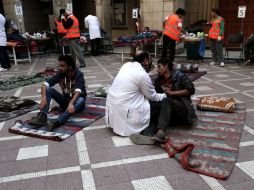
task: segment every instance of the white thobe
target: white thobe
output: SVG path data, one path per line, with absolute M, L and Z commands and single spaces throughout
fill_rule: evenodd
M 6 21 L 4 16 L 1 14 L 0 15 L 0 46 L 6 46 L 6 40 L 7 42 L 6 38 L 5 25 L 5 21 Z
M 160 101 L 164 98 L 166 98 L 166 94 L 160 94 L 156 93 L 155 89 L 148 74 L 139 62 L 128 62 L 123 65 L 120 70 L 113 82 L 112 86 L 109 89 L 106 101 L 106 122 L 108 126 L 112 127 L 114 132 L 122 136 L 127 136 L 139 133 L 143 130 L 149 125 L 150 119 L 150 107 L 149 100 L 154 101 Z
M 84 21 L 85 23 L 85 27 L 88 28 L 89 28 L 89 33 L 91 41 L 92 40 L 97 38 L 101 38 L 100 25 L 99 21 L 97 17 L 92 15 L 87 15 L 89 16 L 85 17 Z

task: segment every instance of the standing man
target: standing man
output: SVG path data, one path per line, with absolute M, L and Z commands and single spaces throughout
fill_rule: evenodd
M 123 65 L 120 70 L 113 82 L 112 86 L 109 88 L 107 97 L 106 102 L 106 122 L 113 130 L 117 134 L 123 136 L 128 136 L 132 134 L 136 134 L 140 132 L 146 128 L 149 124 L 150 118 L 150 107 L 149 100 L 154 101 L 163 101 L 161 100 L 167 96 L 163 93 L 160 94 L 156 93 L 155 89 L 147 72 L 149 72 L 151 61 L 149 64 L 149 54 L 142 50 L 138 50 L 135 54 L 132 62 L 128 62 Z
M 7 42 L 5 28 L 5 23 L 6 21 L 4 16 L 0 13 L 0 61 L 1 65 L 0 70 L 1 71 L 11 68 L 11 63 L 10 65 L 9 57 L 7 51 Z
M 211 48 L 212 54 L 212 61 L 210 64 L 211 66 L 215 64 L 217 61 L 219 62 L 221 67 L 224 67 L 224 59 L 222 46 L 224 37 L 224 26 L 225 22 L 223 18 L 220 16 L 219 15 L 219 9 L 215 8 L 212 8 L 211 10 L 211 14 L 212 20 L 207 23 L 210 24 L 211 24 L 211 28 L 209 31 L 209 35 Z
M 70 45 L 70 49 L 71 55 L 75 61 L 76 63 L 76 56 L 78 59 L 80 64 L 80 68 L 85 67 L 86 67 L 85 60 L 83 55 L 79 44 L 80 36 L 79 24 L 78 20 L 72 13 L 68 12 L 68 14 L 63 8 L 63 14 L 61 18 L 64 28 L 67 29 L 67 33 L 65 37 L 65 38 L 69 39 Z
M 180 38 L 181 32 L 185 33 L 185 31 L 183 29 L 182 19 L 186 14 L 185 10 L 181 8 L 178 8 L 176 12 L 176 13 L 169 15 L 165 18 L 164 23 L 164 29 L 165 27 L 163 34 L 163 43 L 162 56 L 160 57 L 164 58 L 167 57 L 167 50 L 169 47 L 169 58 L 171 62 L 174 62 L 175 54 L 176 41 L 179 42 L 180 40 Z
M 40 111 L 38 115 L 30 120 L 29 124 L 36 128 L 47 124 L 47 129 L 50 131 L 64 124 L 67 120 L 73 113 L 80 112 L 85 108 L 85 103 L 87 92 L 86 94 L 85 82 L 83 74 L 80 70 L 76 67 L 74 59 L 69 55 L 60 55 L 58 59 L 60 71 L 59 71 L 52 77 L 45 82 L 44 83 L 41 88 L 41 94 Z M 59 104 L 63 112 L 58 118 L 47 122 L 47 116 L 49 109 L 50 103 L 52 98 Z M 58 83 L 62 90 L 62 94 L 52 87 Z
M 89 29 L 89 32 L 91 44 L 91 52 L 92 56 L 96 56 L 99 55 L 100 49 L 100 42 L 101 36 L 100 25 L 99 21 L 97 17 L 92 15 L 87 15 L 84 20 L 85 24 L 85 27 Z
M 64 28 L 61 18 L 65 11 L 64 9 L 60 9 L 59 14 L 60 12 L 60 14 L 58 18 L 55 18 L 55 23 L 57 31 L 58 37 L 57 35 L 58 39 L 57 37 L 59 53 L 62 54 L 63 54 L 63 47 L 62 43 L 63 43 L 62 41 L 64 36 L 66 35 L 67 31 L 68 30 Z

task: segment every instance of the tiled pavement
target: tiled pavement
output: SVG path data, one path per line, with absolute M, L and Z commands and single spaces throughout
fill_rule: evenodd
M 236 165 L 229 179 L 224 181 L 185 171 L 174 159 L 170 159 L 161 148 L 154 146 L 134 146 L 129 139 L 116 136 L 110 129 L 105 126 L 104 119 L 99 120 L 75 135 L 62 142 L 55 142 L 20 136 L 8 133 L 8 129 L 16 119 L 27 119 L 36 113 L 29 113 L 14 119 L 0 123 L 0 190 L 93 190 L 132 190 L 172 190 L 206 190 L 210 189 L 219 190 L 236 190 L 240 189 L 249 190 L 254 189 L 254 74 L 254 66 L 241 67 L 236 63 L 232 63 L 223 68 L 216 66 L 211 67 L 207 64 L 200 64 L 200 70 L 205 70 L 209 73 L 195 82 L 196 90 L 196 96 L 209 95 L 229 96 L 234 97 L 246 103 L 247 107 L 247 116 L 245 129 L 241 141 L 239 155 Z M 113 54 L 96 57 L 86 57 L 87 67 L 82 69 L 84 73 L 89 91 L 93 91 L 102 85 L 111 83 L 122 64 L 119 55 Z M 46 66 L 57 66 L 57 55 L 53 55 L 45 55 L 40 59 L 34 57 L 32 64 L 21 64 L 9 71 L 0 73 L 0 78 L 5 79 L 9 77 L 34 73 L 42 70 Z M 7 91 L 0 91 L 1 95 L 13 95 L 30 98 L 38 101 L 40 97 L 40 83 Z M 182 62 L 179 58 L 176 62 Z

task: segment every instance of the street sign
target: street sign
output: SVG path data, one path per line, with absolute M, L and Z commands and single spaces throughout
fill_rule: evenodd
M 22 6 L 21 4 L 15 4 L 15 9 L 16 15 L 21 16 L 19 15 L 23 15 Z
M 246 8 L 246 6 L 239 6 L 238 11 L 238 18 L 245 18 Z
M 134 8 L 136 9 L 132 9 L 132 18 L 138 18 L 138 8 Z

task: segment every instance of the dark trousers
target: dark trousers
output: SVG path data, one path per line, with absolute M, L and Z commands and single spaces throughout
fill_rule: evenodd
M 167 57 L 167 51 L 169 47 L 169 58 L 171 62 L 173 62 L 175 57 L 175 51 L 176 45 L 176 41 L 166 35 L 163 35 L 163 41 L 162 56 L 160 57 L 165 58 Z
M 0 59 L 1 67 L 6 69 L 11 68 L 11 66 L 8 53 L 7 50 L 7 46 L 0 46 Z
M 100 42 L 101 38 L 98 38 L 90 40 L 91 42 L 91 54 L 94 56 L 99 55 L 100 51 Z
M 223 42 L 223 40 L 219 41 L 216 39 L 210 39 L 210 42 L 212 54 L 212 60 L 213 62 L 217 62 L 218 61 L 219 63 L 224 62 L 223 50 L 222 46 Z
M 160 102 L 150 102 L 151 113 L 149 126 L 143 131 L 143 134 L 147 135 L 151 135 L 155 134 L 158 129 L 160 129 L 167 130 L 169 126 L 171 126 L 179 124 L 186 124 L 188 123 L 187 114 L 188 113 L 186 108 L 183 102 L 180 100 L 169 97 L 164 99 Z
M 246 60 L 247 60 L 254 56 L 254 36 L 249 39 L 247 41 L 244 47 L 244 55 Z

